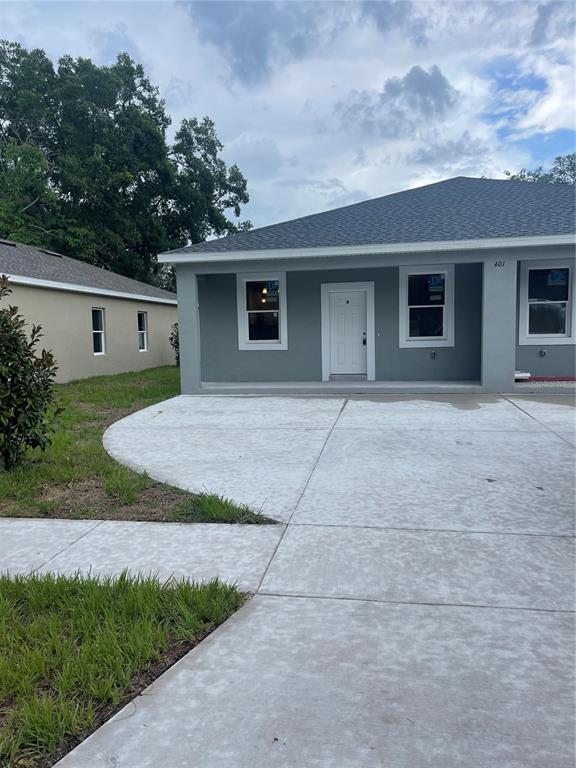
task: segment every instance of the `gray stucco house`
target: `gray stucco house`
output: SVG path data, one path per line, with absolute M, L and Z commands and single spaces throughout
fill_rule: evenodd
M 182 387 L 183 393 L 254 392 L 359 392 L 364 391 L 493 392 L 514 390 L 515 372 L 529 373 L 533 378 L 568 379 L 575 375 L 576 314 L 574 296 L 575 248 L 575 192 L 573 186 L 460 177 L 161 254 L 159 261 L 175 265 L 178 286 Z

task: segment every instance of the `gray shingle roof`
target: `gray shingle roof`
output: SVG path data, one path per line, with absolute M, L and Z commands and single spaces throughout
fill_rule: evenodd
M 0 274 L 4 274 L 78 285 L 88 289 L 114 291 L 153 298 L 176 300 L 176 294 L 89 264 L 85 262 L 48 252 L 36 247 L 0 240 Z
M 176 251 L 194 253 L 323 247 L 341 247 L 359 245 L 556 235 L 575 233 L 575 189 L 572 185 L 458 177 L 437 183 L 377 198 L 340 208 L 186 247 Z

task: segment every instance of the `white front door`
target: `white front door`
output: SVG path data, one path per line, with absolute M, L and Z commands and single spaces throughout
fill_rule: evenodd
M 367 320 L 367 290 L 331 291 L 329 303 L 330 321 L 330 374 L 367 374 L 367 349 L 366 342 Z

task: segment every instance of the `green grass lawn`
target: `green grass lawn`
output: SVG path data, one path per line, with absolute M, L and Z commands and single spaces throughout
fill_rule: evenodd
M 116 579 L 43 575 L 0 577 L 0 765 L 13 768 L 51 765 L 144 688 L 157 676 L 233 613 L 244 601 L 246 596 L 233 587 L 216 580 L 199 585 L 184 581 L 161 582 L 154 578 L 133 577 L 123 574 Z
M 64 409 L 56 419 L 52 445 L 43 453 L 36 450 L 28 452 L 22 465 L 9 472 L 0 471 L 0 516 L 71 518 L 87 518 L 184 522 L 261 523 L 275 522 L 248 508 L 211 494 L 189 494 L 151 479 L 120 464 L 107 455 L 102 445 L 102 434 L 111 423 L 136 410 L 179 394 L 179 372 L 175 365 L 138 372 L 88 379 L 57 386 L 58 403 Z

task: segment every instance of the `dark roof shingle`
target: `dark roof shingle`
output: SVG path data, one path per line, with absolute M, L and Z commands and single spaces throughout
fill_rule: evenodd
M 60 255 L 32 246 L 0 240 L 0 274 L 38 279 L 81 286 L 88 289 L 112 291 L 159 299 L 167 299 L 176 300 L 176 294 L 89 264 L 85 262 Z
M 571 234 L 575 232 L 575 189 L 573 185 L 459 177 L 365 201 L 344 207 L 268 226 L 179 249 L 173 252 L 208 253 L 273 249 L 284 249 L 441 241 Z

